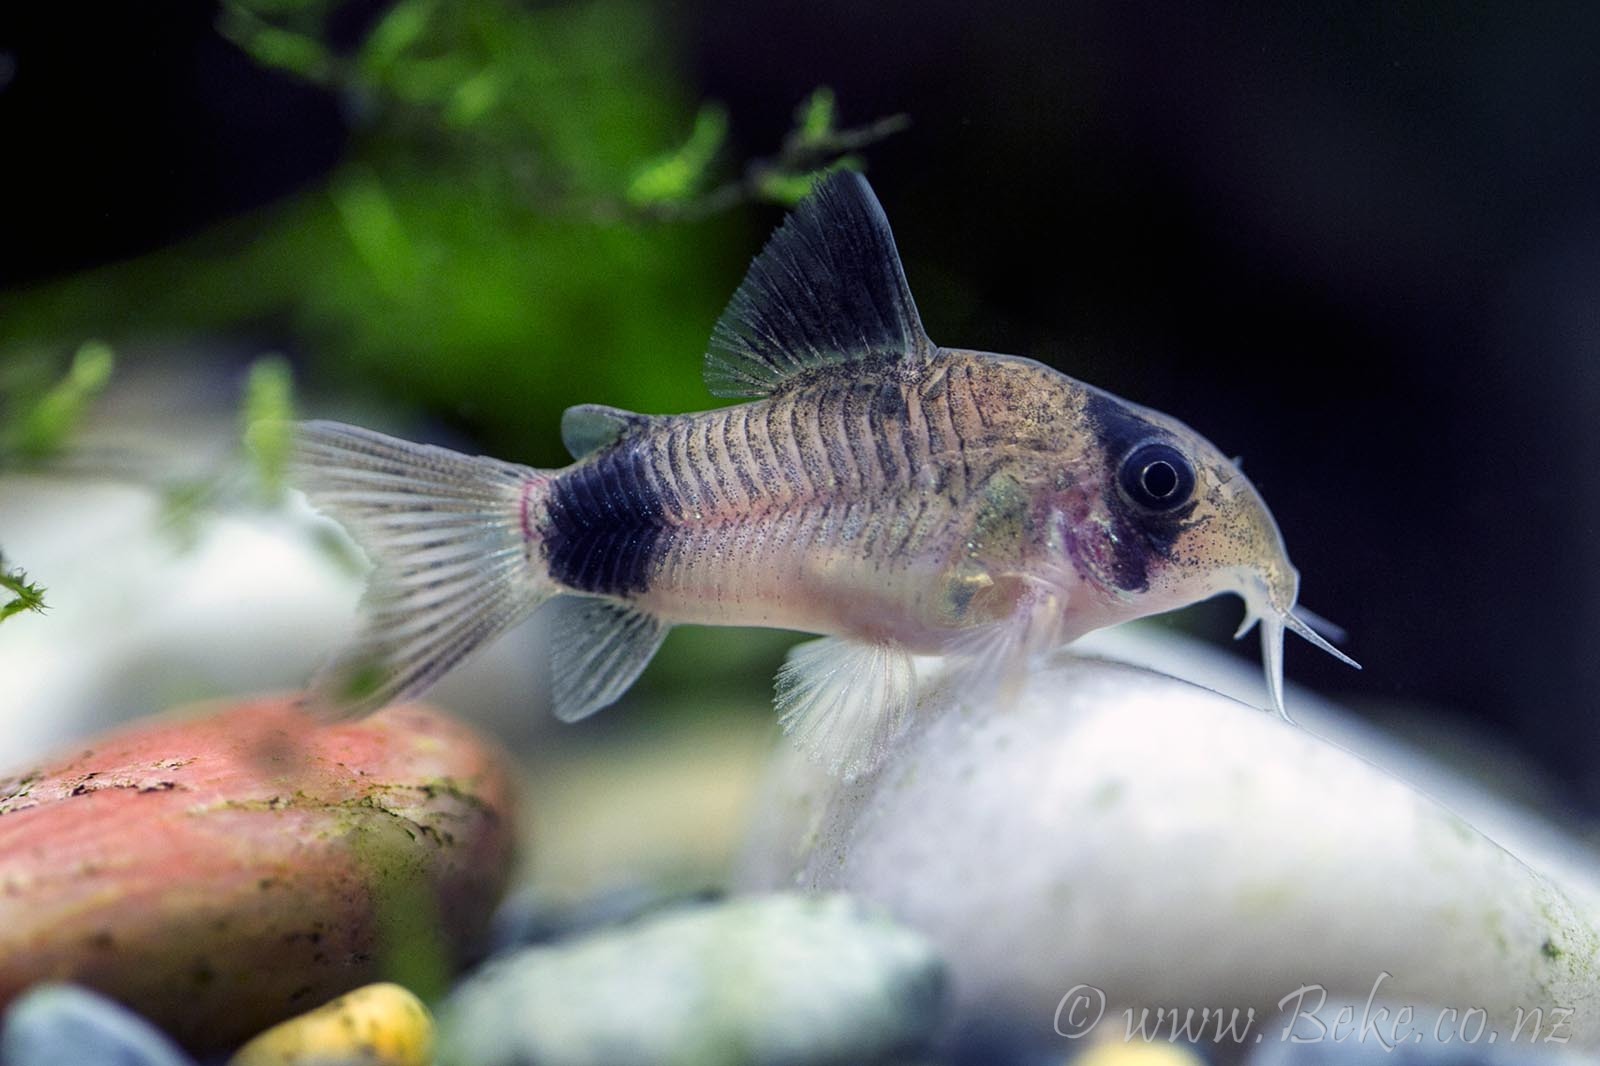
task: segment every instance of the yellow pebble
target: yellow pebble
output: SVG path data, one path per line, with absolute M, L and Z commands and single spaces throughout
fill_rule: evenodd
M 288 1020 L 256 1036 L 229 1060 L 228 1066 L 318 1066 L 337 1063 L 341 1066 L 432 1066 L 434 1059 L 434 1022 L 425 1005 L 410 992 L 390 982 L 361 987 L 310 1012 Z
M 1108 1039 L 1095 1043 L 1076 1056 L 1069 1059 L 1070 1066 L 1203 1066 L 1204 1060 L 1188 1049 L 1167 1043 L 1152 1043 L 1144 1041 L 1123 1042 L 1119 1039 Z

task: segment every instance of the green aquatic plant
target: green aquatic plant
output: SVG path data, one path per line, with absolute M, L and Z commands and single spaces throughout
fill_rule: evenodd
M 240 414 L 241 434 L 247 446 L 246 453 L 251 459 L 259 496 L 265 503 L 276 503 L 286 489 L 286 472 L 292 445 L 291 427 L 295 417 L 295 408 L 292 371 L 282 356 L 263 356 L 252 364 L 246 379 Z
M 77 446 L 76 439 L 91 405 L 111 385 L 114 357 L 111 347 L 95 340 L 80 344 L 66 371 L 52 380 L 43 369 L 44 361 L 21 361 L 8 366 L 0 382 L 0 397 L 5 415 L 0 432 L 0 470 L 13 468 L 41 477 L 122 481 L 149 487 L 160 498 L 159 527 L 182 548 L 192 547 L 204 515 L 217 509 L 252 504 L 278 506 L 286 490 L 285 472 L 290 444 L 288 427 L 295 415 L 292 372 L 283 357 L 269 354 L 255 361 L 247 371 L 240 406 L 241 439 L 250 447 L 231 451 L 218 462 L 194 475 L 172 475 L 154 458 L 122 446 L 115 451 Z M 19 571 L 7 571 L 0 585 L 14 596 L 0 608 L 0 621 L 23 611 L 43 609 L 42 592 Z
M 688 139 L 678 148 L 646 163 L 635 172 L 626 190 L 626 199 L 631 206 L 642 207 L 684 203 L 706 182 L 707 173 L 725 143 L 728 125 L 727 113 L 720 106 L 707 104 L 700 109 Z
M 57 454 L 64 449 L 67 440 L 81 422 L 88 406 L 105 388 L 111 379 L 115 358 L 111 347 L 99 341 L 91 340 L 79 345 L 65 373 L 47 387 L 20 385 L 6 391 L 6 420 L 0 434 L 0 464 L 37 462 Z
M 50 346 L 92 332 L 123 348 L 183 338 L 244 337 L 271 322 L 271 345 L 290 348 L 312 391 L 358 396 L 372 409 L 439 418 L 469 429 L 485 448 L 541 462 L 558 457 L 548 426 L 571 404 L 597 398 L 643 410 L 681 409 L 703 399 L 697 381 L 680 370 L 701 351 L 730 277 L 750 250 L 737 209 L 752 203 L 792 203 L 829 167 L 863 165 L 862 150 L 905 126 L 898 116 L 851 126 L 831 91 L 819 90 L 802 103 L 791 129 L 773 150 L 741 156 L 730 144 L 726 111 L 680 87 L 660 10 L 632 0 L 606 0 L 534 7 L 497 0 L 403 0 L 378 12 L 353 41 L 329 31 L 335 5 L 321 0 L 227 0 L 217 27 L 249 60 L 315 86 L 337 104 L 347 126 L 342 156 L 323 176 L 263 206 L 140 256 L 0 295 L 0 353 Z
M 7 366 L 0 383 L 0 468 L 17 467 L 32 468 L 63 451 L 92 400 L 108 385 L 114 365 L 114 355 L 109 346 L 97 341 L 87 341 L 77 349 L 66 371 L 53 379 L 43 362 L 29 361 Z M 30 581 L 22 569 L 8 566 L 0 553 L 0 589 L 10 596 L 0 603 L 0 622 L 25 612 L 41 613 L 46 609 L 44 588 Z
M 248 368 L 242 389 L 238 418 L 240 446 L 214 466 L 193 477 L 177 479 L 157 485 L 161 496 L 161 527 L 181 548 L 193 547 L 204 515 L 217 510 L 253 504 L 271 508 L 280 504 L 288 487 L 286 473 L 291 442 L 290 429 L 296 410 L 292 369 L 282 355 L 259 356 Z
M 0 555 L 0 589 L 10 594 L 11 599 L 0 603 L 0 622 L 23 612 L 43 613 L 47 608 L 44 598 L 46 592 L 43 587 L 29 581 L 26 573 L 20 569 L 14 569 L 7 566 L 4 557 Z
M 379 17 L 352 54 L 344 55 L 327 40 L 332 6 L 324 0 L 228 0 L 219 16 L 218 29 L 257 61 L 339 94 L 361 111 L 360 133 L 368 140 L 384 139 L 402 155 L 422 148 L 488 164 L 510 179 L 515 196 L 536 209 L 597 219 L 700 217 L 755 200 L 792 206 L 820 172 L 839 165 L 861 166 L 853 153 L 904 128 L 906 116 L 895 115 L 857 128 L 841 128 L 834 92 L 820 87 L 798 108 L 794 127 L 775 154 L 747 162 L 738 176 L 717 181 L 718 164 L 725 160 L 729 116 L 718 103 L 701 103 L 685 138 L 668 151 L 648 151 L 655 134 L 625 112 L 630 106 L 659 119 L 670 100 L 664 73 L 655 87 L 641 84 L 627 75 L 642 62 L 650 69 L 653 13 L 634 4 L 613 0 L 535 11 L 493 0 L 449 4 L 438 0 L 402 0 Z

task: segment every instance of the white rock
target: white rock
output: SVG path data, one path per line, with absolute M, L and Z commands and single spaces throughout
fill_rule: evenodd
M 1039 668 L 1011 708 L 968 709 L 936 685 L 919 708 L 912 731 L 878 776 L 848 786 L 832 782 L 784 748 L 772 771 L 739 878 L 745 888 L 795 887 L 860 894 L 933 938 L 948 962 L 959 1024 L 1004 1021 L 1016 1031 L 1066 1047 L 1054 1028 L 1074 1028 L 1057 1010 L 1077 985 L 1104 993 L 1106 1025 L 1124 1027 L 1123 1007 L 1254 1008 L 1268 1040 L 1317 998 L 1310 992 L 1269 1025 L 1280 1001 L 1307 984 L 1327 990 L 1324 1018 L 1367 1001 L 1414 1007 L 1419 1022 L 1441 1009 L 1483 1009 L 1488 1024 L 1509 1034 L 1521 1011 L 1561 1012 L 1570 1047 L 1600 1047 L 1600 878 L 1594 856 L 1530 816 L 1507 809 L 1417 756 L 1296 699 L 1291 704 L 1306 722 L 1355 741 L 1407 776 L 1421 776 L 1504 832 L 1503 843 L 1531 861 L 1567 853 L 1541 873 L 1445 806 L 1345 748 L 1217 693 L 1133 666 L 1061 654 Z

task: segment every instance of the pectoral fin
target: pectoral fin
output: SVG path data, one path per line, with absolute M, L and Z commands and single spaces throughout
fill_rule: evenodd
M 1064 593 L 1054 584 L 1031 580 L 1008 616 L 995 621 L 974 627 L 958 641 L 952 653 L 963 684 L 971 698 L 1008 704 L 1019 692 L 1034 659 L 1060 644 L 1066 601 Z
M 913 702 L 915 680 L 912 657 L 899 647 L 830 637 L 801 644 L 792 649 L 777 679 L 777 704 L 782 728 L 804 752 L 831 774 L 849 781 L 878 769 L 904 725 Z

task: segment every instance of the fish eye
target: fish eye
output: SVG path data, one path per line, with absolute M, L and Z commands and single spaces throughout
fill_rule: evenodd
M 1191 464 L 1178 450 L 1164 443 L 1146 443 L 1135 448 L 1123 461 L 1119 480 L 1124 493 L 1136 504 L 1147 510 L 1161 512 L 1171 510 L 1187 502 L 1195 488 L 1195 476 Z

